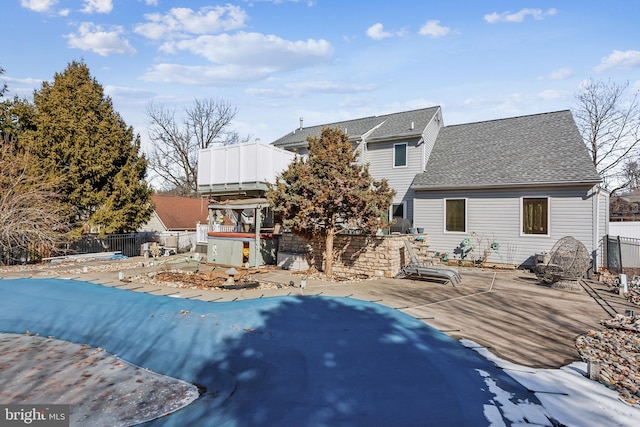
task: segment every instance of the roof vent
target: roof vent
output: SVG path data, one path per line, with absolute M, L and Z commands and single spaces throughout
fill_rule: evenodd
M 303 117 L 300 117 L 299 122 L 300 120 L 300 125 L 299 129 L 302 130 L 303 128 Z
M 415 127 L 413 120 L 411 123 L 410 129 L 413 130 Z

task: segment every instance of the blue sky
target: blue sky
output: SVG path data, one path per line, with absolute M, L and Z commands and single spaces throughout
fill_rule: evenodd
M 123 117 L 141 135 L 146 148 L 146 107 L 150 102 L 179 112 L 196 98 L 219 98 L 230 102 L 239 110 L 233 125 L 240 135 L 271 142 L 296 128 L 302 116 L 305 126 L 439 105 L 447 125 L 573 108 L 575 93 L 587 78 L 629 82 L 633 89 L 640 89 L 640 6 L 629 0 L 593 1 L 439 1 L 237 0 L 218 2 L 211 0 L 4 0 L 2 6 L 0 66 L 11 95 L 28 96 L 74 60 L 84 61 Z

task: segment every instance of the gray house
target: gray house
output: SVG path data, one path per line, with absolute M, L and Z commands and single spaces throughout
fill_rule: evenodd
M 347 134 L 360 155 L 361 161 L 370 165 L 370 172 L 377 179 L 386 178 L 397 193 L 389 217 L 399 223 L 403 219 L 426 232 L 431 250 L 449 254 L 449 258 L 468 256 L 475 258 L 485 255 L 488 262 L 505 263 L 526 266 L 533 264 L 535 254 L 550 250 L 558 239 L 570 235 L 581 241 L 590 252 L 595 252 L 608 227 L 608 194 L 598 187 L 600 179 L 569 111 L 563 111 L 444 127 L 440 106 L 429 108 L 308 127 L 302 126 L 272 143 L 276 146 L 305 155 L 308 135 L 318 136 L 323 127 L 339 127 Z
M 414 216 L 413 207 L 414 192 L 412 183 L 417 174 L 424 172 L 437 135 L 442 127 L 442 116 L 440 107 L 429 108 L 352 120 L 310 127 L 301 127 L 273 142 L 275 146 L 297 152 L 302 155 L 307 154 L 307 137 L 312 136 L 319 136 L 323 127 L 341 128 L 349 137 L 354 146 L 360 153 L 360 161 L 369 164 L 370 172 L 375 179 L 386 178 L 396 193 L 390 213 L 390 219 L 400 223 L 404 218 L 409 224 Z
M 608 226 L 608 194 L 598 187 L 600 179 L 569 111 L 556 112 L 445 127 L 441 129 L 424 172 L 416 176 L 412 185 L 414 192 L 414 223 L 423 226 L 428 234 L 430 246 L 442 250 L 458 247 L 466 237 L 477 250 L 489 249 L 489 261 L 516 264 L 533 264 L 533 255 L 550 249 L 558 239 L 570 235 L 582 242 L 590 251 L 595 251 Z

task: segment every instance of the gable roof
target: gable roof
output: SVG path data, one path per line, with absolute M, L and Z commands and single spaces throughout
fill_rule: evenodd
M 412 188 L 416 190 L 423 190 L 553 185 L 586 184 L 595 184 L 601 181 L 569 110 L 443 127 L 438 135 L 424 172 L 415 177 Z
M 152 199 L 155 206 L 155 211 L 167 230 L 194 230 L 198 221 L 202 224 L 207 224 L 208 208 L 208 200 L 197 198 L 193 198 L 173 196 L 168 196 L 153 194 Z
M 386 140 L 400 138 L 420 137 L 429 123 L 440 109 L 440 107 L 431 107 L 422 109 L 356 119 L 308 127 L 299 128 L 271 143 L 276 146 L 291 148 L 306 146 L 308 136 L 320 136 L 323 127 L 339 128 L 346 132 L 350 140 L 360 140 L 368 132 L 372 131 L 367 137 L 367 141 Z

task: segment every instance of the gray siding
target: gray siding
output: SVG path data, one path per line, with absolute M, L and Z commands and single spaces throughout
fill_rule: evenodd
M 418 139 L 411 140 L 403 140 L 369 143 L 366 154 L 366 160 L 369 164 L 369 170 L 372 176 L 378 180 L 385 178 L 389 183 L 390 187 L 396 190 L 396 194 L 393 203 L 400 203 L 405 200 L 407 207 L 407 218 L 413 220 L 413 207 L 411 201 L 414 196 L 414 192 L 410 187 L 416 174 L 422 172 L 423 162 L 423 154 L 424 144 L 418 144 Z M 393 167 L 393 146 L 398 143 L 407 143 L 407 167 Z
M 442 116 L 440 110 L 434 115 L 434 116 L 425 129 L 423 133 L 424 147 L 424 161 L 421 172 L 424 172 L 425 168 L 435 144 L 435 142 L 440 130 L 443 126 Z
M 423 227 L 428 235 L 429 249 L 440 252 L 447 252 L 452 259 L 455 250 L 464 238 L 469 238 L 474 246 L 487 246 L 494 241 L 500 243 L 500 249 L 489 256 L 488 262 L 515 264 L 533 264 L 533 254 L 551 249 L 557 240 L 565 236 L 570 235 L 581 241 L 591 252 L 594 248 L 593 229 L 594 215 L 593 202 L 594 192 L 592 188 L 559 188 L 523 190 L 442 191 L 416 191 L 414 202 L 414 224 L 418 227 Z M 521 235 L 521 197 L 550 197 L 549 236 Z M 444 198 L 465 198 L 467 202 L 467 233 L 444 233 Z M 477 252 L 473 252 L 471 258 L 477 257 Z

